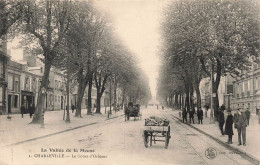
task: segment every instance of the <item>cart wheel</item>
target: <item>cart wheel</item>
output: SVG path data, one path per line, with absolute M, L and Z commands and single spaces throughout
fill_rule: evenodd
M 168 147 L 170 136 L 168 131 L 165 136 L 165 149 L 169 148 Z
M 148 135 L 145 131 L 143 135 L 144 141 L 144 145 L 147 149 L 148 145 L 148 141 L 149 141 Z

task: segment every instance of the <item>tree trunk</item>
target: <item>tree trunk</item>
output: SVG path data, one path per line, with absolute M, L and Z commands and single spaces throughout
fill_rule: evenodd
M 101 114 L 101 97 L 102 95 L 99 92 L 97 92 L 97 105 L 96 105 L 96 112 L 97 114 Z M 98 91 L 98 90 L 97 90 Z
M 190 88 L 190 105 L 192 110 L 196 109 L 194 107 L 193 92 L 194 94 L 193 90 L 192 85 Z M 190 112 L 190 109 L 188 109 L 188 112 Z
M 175 95 L 175 105 L 174 103 L 175 107 L 178 107 L 179 109 L 178 96 L 180 95 L 176 94 Z
M 122 99 L 121 107 L 122 109 L 125 103 L 125 88 L 123 86 Z
M 84 77 L 83 73 L 83 69 L 81 69 L 78 75 L 79 83 L 78 85 L 77 100 L 76 110 L 75 117 L 82 117 L 81 114 L 81 106 L 85 91 L 87 85 L 87 81 L 86 78 L 82 78 Z
M 67 102 L 66 111 L 67 109 L 66 123 L 70 123 L 70 119 L 69 110 L 70 109 L 69 106 L 70 108 L 69 102 L 70 98 L 69 100 L 69 95 L 70 91 L 69 93 L 70 81 L 70 74 L 67 74 L 67 78 L 66 89 L 67 98 Z
M 117 102 L 117 79 L 115 75 L 114 80 L 114 106 L 113 107 L 116 112 Z
M 44 105 L 46 94 L 47 93 L 42 93 L 42 89 L 44 88 L 46 92 L 48 87 L 49 81 L 49 77 L 50 69 L 52 64 L 52 60 L 48 60 L 48 58 L 45 58 L 45 66 L 44 73 L 42 79 L 41 85 L 38 94 L 39 92 L 39 95 L 37 99 L 37 104 L 33 118 L 31 123 L 35 123 L 39 124 L 42 116 L 44 119 L 44 114 L 45 110 L 44 109 Z
M 112 114 L 111 106 L 112 98 L 112 89 L 111 85 L 112 87 L 111 81 L 110 79 L 110 83 L 109 94 L 109 100 L 110 112 L 108 113 Z
M 92 73 L 89 79 L 88 90 L 88 104 L 87 111 L 87 115 L 92 115 L 92 110 L 91 112 L 92 104 L 92 97 L 91 99 L 92 95 L 91 97 L 92 93 L 92 85 L 93 75 Z
M 195 89 L 197 97 L 197 108 L 198 110 L 200 106 L 201 108 L 201 97 L 200 90 L 198 85 L 196 85 Z
M 217 113 L 219 106 L 218 90 L 219 84 L 220 84 L 221 74 L 221 63 L 218 59 L 217 62 L 216 80 L 213 84 L 213 91 L 216 95 L 217 96 L 213 98 L 214 106 L 214 112 L 215 120 L 219 121 L 218 120 L 218 116 L 217 118 L 218 114 L 217 116 L 218 113 Z

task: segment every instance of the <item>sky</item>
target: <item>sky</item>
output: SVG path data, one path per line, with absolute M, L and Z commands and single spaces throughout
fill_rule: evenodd
M 97 0 L 98 5 L 103 9 L 109 13 L 110 13 L 113 19 L 116 32 L 129 48 L 137 57 L 140 61 L 140 65 L 143 70 L 149 78 L 149 83 L 153 98 L 156 94 L 157 80 L 160 60 L 159 53 L 160 30 L 159 32 L 160 25 L 160 21 L 162 12 L 166 4 L 166 1 L 160 0 Z
M 141 68 L 149 78 L 149 83 L 151 91 L 153 97 L 155 97 L 156 93 L 157 80 L 159 67 L 159 45 L 160 31 L 159 33 L 161 13 L 166 4 L 167 0 L 96 0 L 96 3 L 99 8 L 109 13 L 112 18 L 113 23 L 115 30 L 119 37 L 134 55 L 136 55 L 140 63 L 139 64 Z M 22 59 L 22 49 L 15 49 L 18 44 L 17 43 L 18 40 L 14 40 L 12 43 L 8 44 L 8 49 L 11 49 L 11 55 L 13 60 L 18 60 Z

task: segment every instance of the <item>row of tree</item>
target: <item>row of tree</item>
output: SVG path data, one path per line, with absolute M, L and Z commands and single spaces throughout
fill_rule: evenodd
M 106 88 L 112 84 L 114 96 L 114 106 L 119 105 L 116 102 L 117 89 L 121 88 L 123 92 L 123 104 L 127 97 L 139 102 L 148 100 L 150 96 L 150 92 L 147 79 L 140 70 L 134 57 L 126 47 L 116 36 L 109 17 L 99 10 L 92 1 L 71 1 L 67 0 L 57 1 L 39 1 L 35 0 L 19 1 L 10 1 L 0 0 L 0 7 L 5 10 L 1 10 L 1 24 L 6 24 L 1 29 L 1 35 L 6 35 L 8 28 L 11 33 L 16 35 L 18 33 L 23 35 L 25 40 L 23 43 L 33 43 L 26 46 L 42 60 L 45 66 L 35 112 L 32 123 L 39 123 L 41 118 L 44 114 L 44 101 L 46 93 L 44 89 L 47 89 L 49 84 L 49 75 L 51 67 L 57 68 L 63 71 L 66 76 L 66 88 L 67 96 L 69 96 L 71 83 L 76 81 L 77 85 L 77 94 L 76 117 L 81 117 L 81 103 L 87 86 L 88 88 L 88 110 L 87 114 L 91 114 L 91 90 L 94 85 L 97 92 L 96 113 L 100 113 L 101 103 L 101 99 Z M 67 97 L 67 116 L 66 121 L 70 122 L 69 113 L 69 97 Z
M 170 105 L 173 104 L 178 107 L 183 106 L 188 110 L 196 108 L 194 102 L 197 104 L 197 108 L 201 106 L 200 83 L 203 78 L 210 77 L 213 85 L 212 92 L 217 95 L 213 99 L 213 106 L 215 111 L 219 107 L 218 94 L 218 88 L 220 83 L 221 77 L 229 74 L 232 76 L 239 76 L 242 70 L 246 70 L 250 68 L 251 64 L 252 57 L 258 57 L 259 53 L 260 39 L 260 34 L 259 4 L 255 0 L 196 0 L 192 1 L 178 0 L 169 4 L 164 13 L 164 18 L 161 25 L 162 43 L 162 63 L 161 70 L 159 75 L 158 96 Z M 196 92 L 196 101 L 193 97 Z

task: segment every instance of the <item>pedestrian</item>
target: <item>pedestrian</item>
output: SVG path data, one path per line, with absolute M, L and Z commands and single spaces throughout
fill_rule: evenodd
M 243 145 L 246 146 L 246 132 L 247 122 L 248 124 L 247 119 L 245 114 L 246 113 L 240 110 L 242 109 L 238 108 L 236 113 L 234 114 L 234 118 L 235 128 L 237 129 L 238 135 L 238 143 L 239 141 L 238 145 L 242 145 L 241 140 L 241 132 L 242 134 Z
M 183 124 L 185 119 L 186 123 L 187 123 L 187 112 L 185 108 L 184 108 L 182 112 Z
M 219 109 L 218 116 L 219 129 L 220 129 L 222 135 L 224 136 L 223 127 L 225 122 L 224 113 L 222 109 Z
M 164 106 L 162 106 L 162 110 L 164 110 Z
M 198 120 L 198 124 L 203 124 L 203 111 L 200 106 L 197 113 Z
M 250 114 L 249 108 L 247 108 L 245 112 L 247 118 L 247 122 L 249 123 L 247 123 L 249 127 Z
M 234 135 L 233 130 L 233 116 L 231 112 L 231 110 L 228 110 L 227 112 L 228 114 L 225 125 L 225 134 L 228 135 L 228 141 L 225 143 L 232 144 L 232 135 Z
M 29 110 L 30 116 L 31 119 L 32 117 L 33 112 L 34 114 L 35 109 L 33 104 L 30 104 Z
M 73 113 L 75 108 L 76 107 L 72 104 L 71 106 L 72 112 Z
M 157 104 L 157 108 L 158 110 L 158 106 Z
M 20 108 L 21 114 L 23 119 L 23 115 L 25 112 L 25 108 L 23 104 L 22 104 Z
M 190 124 L 192 119 L 193 123 L 194 125 L 194 110 L 192 110 L 189 112 Z
M 209 105 L 207 103 L 205 106 L 204 104 L 205 112 L 205 116 L 207 119 L 207 114 L 209 107 Z

